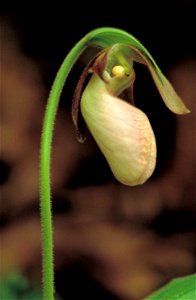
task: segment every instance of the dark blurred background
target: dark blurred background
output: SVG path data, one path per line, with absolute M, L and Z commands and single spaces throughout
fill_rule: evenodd
M 179 117 L 168 111 L 160 97 L 148 72 L 144 66 L 136 64 L 135 102 L 149 117 L 156 135 L 158 153 L 156 170 L 150 180 L 141 186 L 131 188 L 119 184 L 114 178 L 104 158 L 88 132 L 85 144 L 77 143 L 70 115 L 72 95 L 79 76 L 91 53 L 87 51 L 76 65 L 69 77 L 62 95 L 56 123 L 53 148 L 52 177 L 55 252 L 56 290 L 62 299 L 76 299 L 79 293 L 81 299 L 141 299 L 174 277 L 187 275 L 196 271 L 195 258 L 195 231 L 196 227 L 195 184 L 195 103 L 196 99 L 195 28 L 196 1 L 131 1 L 127 3 L 75 2 L 45 2 L 27 1 L 23 3 L 16 1 L 2 1 L 1 6 L 1 150 L 0 161 L 1 170 L 0 185 L 1 200 L 0 215 L 1 257 L 1 278 L 18 271 L 28 278 L 31 283 L 39 287 L 41 280 L 41 260 L 39 206 L 39 150 L 42 121 L 48 94 L 56 73 L 65 56 L 78 40 L 91 30 L 103 26 L 118 27 L 131 33 L 145 45 L 191 111 L 189 115 Z

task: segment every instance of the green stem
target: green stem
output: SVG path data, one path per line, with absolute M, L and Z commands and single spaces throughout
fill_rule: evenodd
M 53 258 L 53 247 L 52 224 L 51 199 L 50 180 L 51 149 L 55 118 L 58 106 L 61 93 L 66 79 L 73 65 L 77 59 L 85 49 L 87 47 L 86 40 L 80 40 L 71 51 L 66 58 L 60 68 L 55 79 L 49 96 L 44 119 L 42 135 L 41 141 L 40 160 L 40 205 L 41 215 L 42 237 L 42 264 L 43 292 L 43 300 L 54 300 L 54 281 Z

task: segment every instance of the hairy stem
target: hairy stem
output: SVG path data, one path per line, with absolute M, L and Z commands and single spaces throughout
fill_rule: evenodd
M 42 135 L 41 141 L 40 162 L 40 207 L 41 215 L 42 237 L 42 267 L 43 289 L 43 300 L 54 300 L 54 277 L 53 254 L 53 246 L 52 223 L 51 198 L 50 181 L 51 148 L 55 119 L 56 114 L 62 89 L 66 79 L 73 65 L 82 52 L 87 46 L 85 40 L 81 40 L 70 52 L 64 61 L 59 70 L 55 79 L 49 96 L 44 119 Z

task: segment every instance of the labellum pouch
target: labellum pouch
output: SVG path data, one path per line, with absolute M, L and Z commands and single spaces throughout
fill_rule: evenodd
M 156 157 L 156 146 L 154 134 L 147 116 L 140 110 L 132 105 L 110 94 L 105 83 L 98 75 L 94 74 L 88 84 L 82 95 L 81 104 L 81 111 L 84 118 L 89 129 L 105 157 L 113 173 L 117 180 L 124 184 L 133 186 L 144 183 L 151 175 L 155 167 Z

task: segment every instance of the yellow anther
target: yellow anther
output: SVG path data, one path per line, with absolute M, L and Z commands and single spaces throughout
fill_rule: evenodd
M 124 67 L 120 65 L 117 65 L 113 67 L 112 70 L 112 74 L 113 76 L 122 77 L 126 75 L 127 75 L 127 73 L 125 67 Z

